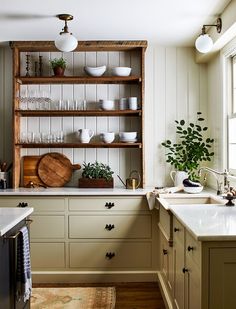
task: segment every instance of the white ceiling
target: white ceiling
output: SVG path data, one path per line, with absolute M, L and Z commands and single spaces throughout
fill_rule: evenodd
M 55 15 L 63 13 L 69 13 L 74 16 L 74 20 L 69 23 L 69 29 L 79 40 L 124 39 L 145 39 L 152 43 L 156 43 L 161 45 L 184 46 L 192 46 L 196 38 L 200 33 L 202 25 L 208 23 L 214 23 L 216 19 L 231 0 L 115 0 L 17 0 L 2 0 L 0 10 L 0 42 L 15 40 L 53 40 L 57 35 L 63 26 L 63 22 L 56 18 Z

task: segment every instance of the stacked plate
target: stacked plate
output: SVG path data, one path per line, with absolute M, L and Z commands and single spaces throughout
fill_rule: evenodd
M 129 143 L 133 143 L 137 142 L 137 132 L 121 132 L 120 131 L 119 136 L 121 142 Z

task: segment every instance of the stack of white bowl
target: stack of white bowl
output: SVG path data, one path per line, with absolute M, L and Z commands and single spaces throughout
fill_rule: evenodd
M 121 142 L 133 143 L 137 141 L 137 132 L 121 132 L 120 131 L 119 136 Z

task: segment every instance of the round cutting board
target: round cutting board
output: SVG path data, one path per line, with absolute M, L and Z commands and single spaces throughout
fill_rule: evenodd
M 72 175 L 72 171 L 76 169 L 80 169 L 82 167 L 78 164 L 76 164 L 72 165 L 70 161 L 65 155 L 58 153 L 54 152 L 56 153 L 48 153 L 43 156 L 40 160 L 38 164 L 38 174 L 42 182 L 46 185 L 50 187 L 61 187 L 65 185 L 66 183 L 70 181 Z

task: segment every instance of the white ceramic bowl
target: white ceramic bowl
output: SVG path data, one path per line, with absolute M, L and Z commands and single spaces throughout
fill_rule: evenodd
M 133 70 L 129 67 L 115 67 L 113 68 L 112 69 L 112 75 L 119 76 L 129 76 L 131 74 L 131 70 Z
M 102 108 L 104 110 L 113 110 L 114 108 L 115 103 L 114 100 L 99 100 L 100 108 Z
M 200 193 L 203 189 L 203 186 L 195 187 L 186 187 L 184 186 L 183 188 L 184 192 L 188 193 L 192 193 L 192 194 L 196 193 Z
M 135 141 L 137 137 L 137 132 L 120 132 L 119 135 L 121 141 Z
M 102 76 L 105 72 L 106 70 L 106 66 L 94 67 L 86 66 L 85 65 L 84 70 L 88 75 L 96 77 Z
M 115 133 L 113 132 L 102 132 L 100 135 L 101 140 L 105 143 L 112 143 L 114 141 L 115 137 Z

